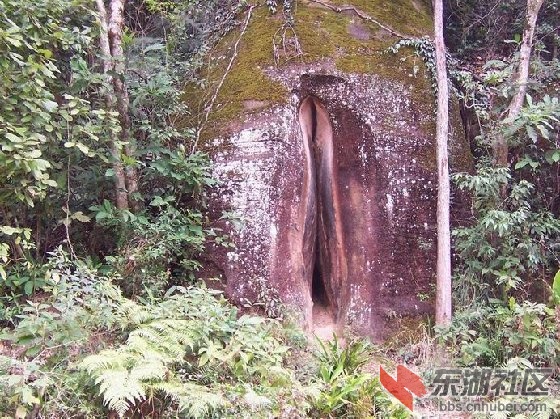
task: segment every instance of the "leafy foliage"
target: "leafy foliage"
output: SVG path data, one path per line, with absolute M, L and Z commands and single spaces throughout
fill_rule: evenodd
M 456 250 L 460 262 L 456 284 L 459 301 L 472 301 L 480 297 L 500 297 L 505 303 L 512 293 L 519 297 L 524 292 L 548 286 L 549 280 L 557 266 L 560 243 L 560 224 L 557 204 L 552 196 L 556 196 L 558 185 L 556 173 L 559 158 L 557 130 L 560 112 L 558 99 L 538 91 L 545 88 L 550 76 L 547 71 L 537 72 L 529 87 L 525 105 L 515 119 L 504 124 L 502 113 L 508 101 L 517 88 L 511 81 L 515 68 L 515 57 L 489 60 L 482 68 L 483 73 L 477 76 L 469 71 L 458 72 L 460 84 L 460 96 L 466 107 L 472 109 L 478 125 L 478 134 L 474 139 L 480 157 L 475 174 L 458 173 L 454 176 L 457 186 L 472 196 L 472 218 L 468 226 L 455 229 L 454 234 Z M 496 167 L 487 155 L 497 138 L 503 136 L 507 141 L 511 156 L 511 167 Z M 553 68 L 554 64 L 536 56 L 534 63 L 535 68 Z
M 452 72 L 467 123 L 466 130 L 478 160 L 475 172 L 454 174 L 455 183 L 472 199 L 471 217 L 453 231 L 457 260 L 454 285 L 457 311 L 449 329 L 438 331 L 439 335 L 450 348 L 455 361 L 465 366 L 480 365 L 523 369 L 530 365 L 558 367 L 558 312 L 544 303 L 554 302 L 553 275 L 557 270 L 560 245 L 560 225 L 558 206 L 559 117 L 560 113 L 558 98 L 552 96 L 550 86 L 559 76 L 557 55 L 545 50 L 545 45 L 554 46 L 545 34 L 535 42 L 526 97 L 519 114 L 513 119 L 506 119 L 510 99 L 520 87 L 515 84 L 520 40 L 526 3 L 514 0 L 499 3 L 477 2 L 450 5 L 450 33 L 454 48 L 462 58 L 477 55 L 477 59 L 464 63 L 461 70 Z M 496 144 L 505 139 L 509 157 L 499 165 L 490 157 Z M 545 28 L 553 17 L 541 12 L 541 28 Z M 557 1 L 545 3 L 545 8 L 557 9 Z M 469 25 L 454 27 L 454 22 L 470 20 Z M 559 408 L 545 400 L 552 412 Z M 494 26 L 496 22 L 507 22 Z
M 169 295 L 158 305 L 141 306 L 130 301 L 124 302 L 118 316 L 136 326 L 129 334 L 126 344 L 116 349 L 105 350 L 84 360 L 82 365 L 98 384 L 106 405 L 123 417 L 126 412 L 145 401 L 154 405 L 154 397 L 168 397 L 180 412 L 184 411 L 191 417 L 205 417 L 212 412 L 224 409 L 228 402 L 216 382 L 206 385 L 195 378 L 200 368 L 220 370 L 221 382 L 233 379 L 245 380 L 249 379 L 270 380 L 278 374 L 289 382 L 289 374 L 282 369 L 281 365 L 288 348 L 282 345 L 272 334 L 274 324 L 263 319 L 244 316 L 237 318 L 235 309 L 225 303 L 224 299 L 216 299 L 213 292 L 199 288 L 177 288 L 173 294 Z
M 94 214 L 98 225 L 118 232 L 119 242 L 119 254 L 107 257 L 107 261 L 127 279 L 121 285 L 123 290 L 130 295 L 139 295 L 147 292 L 159 295 L 179 277 L 187 276 L 191 282 L 200 266 L 197 257 L 209 239 L 224 246 L 230 245 L 226 236 L 220 234 L 218 229 L 204 228 L 205 220 L 200 210 L 195 208 L 182 208 L 185 199 L 200 193 L 205 187 L 213 186 L 214 181 L 210 176 L 207 157 L 201 154 L 186 155 L 184 148 L 174 151 L 164 150 L 161 156 L 150 165 L 148 175 L 153 180 L 153 187 L 148 196 L 152 198 L 145 209 L 136 213 L 125 210 L 118 210 L 109 200 L 104 200 L 103 204 L 90 207 Z M 157 185 L 163 178 L 168 179 L 165 187 Z
M 527 2 L 522 0 L 508 0 L 493 2 L 477 0 L 468 2 L 448 2 L 446 11 L 447 17 L 446 33 L 448 46 L 455 52 L 466 58 L 491 55 L 496 56 L 504 56 L 517 46 L 523 29 L 525 13 Z M 557 0 L 548 0 L 544 5 L 537 31 L 539 41 L 537 47 L 551 51 L 558 42 L 557 33 L 552 29 L 558 26 L 558 10 L 560 5 Z
M 20 361 L 15 357 L 4 357 L 0 374 L 0 385 L 11 401 L 0 408 L 0 414 L 12 414 L 16 411 L 40 411 L 48 414 L 102 412 L 96 393 L 101 392 L 105 406 L 122 414 L 126 412 L 141 412 L 149 406 L 152 411 L 168 409 L 192 417 L 207 417 L 218 410 L 227 416 L 257 401 L 269 400 L 258 409 L 270 409 L 273 403 L 277 409 L 284 409 L 276 399 L 300 391 L 300 399 L 304 402 L 307 392 L 294 379 L 293 373 L 282 366 L 289 349 L 283 342 L 282 328 L 278 322 L 258 317 L 242 316 L 217 292 L 198 287 L 173 288 L 162 299 L 141 304 L 123 297 L 119 288 L 86 264 L 68 259 L 62 252 L 51 259 L 50 277 L 53 295 L 42 303 L 28 303 L 15 329 L 4 333 L 3 340 L 24 349 L 31 361 Z M 126 340 L 122 345 L 85 357 L 97 348 L 99 336 L 107 335 L 113 341 L 119 342 L 124 331 Z M 297 398 L 282 403 L 296 403 Z
M 386 50 L 391 53 L 396 54 L 404 48 L 410 48 L 414 50 L 415 55 L 421 58 L 426 66 L 432 81 L 432 87 L 437 93 L 435 51 L 435 47 L 433 41 L 427 37 L 421 38 L 406 38 L 400 40 Z M 414 66 L 414 77 L 420 69 Z M 406 58 L 402 58 L 403 61 Z
M 51 383 L 48 375 L 41 374 L 39 367 L 36 363 L 30 362 L 20 362 L 4 356 L 0 356 L 0 388 L 6 396 L 6 402 L 9 404 L 14 404 L 18 406 L 14 413 L 15 418 L 24 418 L 27 414 L 29 409 L 33 408 L 41 402 L 40 398 Z
M 80 212 L 77 216 L 61 201 L 68 183 L 70 162 L 87 167 L 88 162 L 105 158 L 103 140 L 105 132 L 118 129 L 115 114 L 107 112 L 87 94 L 83 94 L 82 82 L 87 79 L 87 85 L 95 85 L 100 81 L 86 73 L 88 49 L 93 40 L 93 16 L 85 2 L 77 1 L 70 2 L 60 1 L 17 2 L 6 1 L 0 10 L 1 98 L 4 105 L 0 113 L 0 164 L 4 175 L 0 183 L 0 211 L 2 218 L 0 250 L 0 281 L 7 281 L 4 286 L 16 293 L 23 291 L 27 296 L 36 290 L 35 283 L 9 278 L 8 270 L 15 265 L 25 269 L 31 268 L 36 255 L 44 251 L 48 244 L 48 237 L 41 237 L 44 222 L 55 224 L 60 220 L 85 222 L 87 218 Z M 34 240 L 31 240 L 31 225 L 35 226 Z
M 137 212 L 117 211 L 112 202 L 114 197 L 112 156 L 109 145 L 121 128 L 118 114 L 107 111 L 103 96 L 109 87 L 102 74 L 96 43 L 97 32 L 96 17 L 88 2 L 7 2 L 1 7 L 0 48 L 2 52 L 2 100 L 6 105 L 0 113 L 0 165 L 7 176 L 0 181 L 0 313 L 7 321 L 21 309 L 18 302 L 48 288 L 43 263 L 46 255 L 63 243 L 72 256 L 88 254 L 98 259 L 110 254 L 106 261 L 124 277 L 124 290 L 128 293 L 161 293 L 179 277 L 193 279 L 199 265 L 196 259 L 208 239 L 227 246 L 226 238 L 219 235 L 219 231 L 202 227 L 206 221 L 202 214 L 202 190 L 213 185 L 207 155 L 188 152 L 194 130 L 181 123 L 181 116 L 189 113 L 181 94 L 184 77 L 194 63 L 182 54 L 170 54 L 175 50 L 167 38 L 146 42 L 129 32 L 125 41 L 128 69 L 124 79 L 130 99 L 130 121 L 135 153 L 121 156 L 125 167 L 135 167 L 139 175 L 139 190 L 134 199 L 142 204 Z M 189 4 L 152 2 L 148 7 L 170 17 L 189 11 Z M 178 28 L 168 33 L 178 38 L 183 30 Z M 123 150 L 124 143 L 115 146 Z
M 556 306 L 560 306 L 560 271 L 558 272 L 557 272 L 554 278 L 552 288 L 552 298 L 553 302 Z
M 235 26 L 245 1 L 155 0 L 127 2 L 124 43 L 126 59 L 122 79 L 131 102 L 128 116 L 109 111 L 102 96 L 111 89 L 101 71 L 96 17 L 89 2 L 78 0 L 4 0 L 0 6 L 0 192 L 0 317 L 3 327 L 0 360 L 0 417 L 37 417 L 172 416 L 185 417 L 409 417 L 367 369 L 373 353 L 366 341 L 320 343 L 315 355 L 304 334 L 288 320 L 280 297 L 260 275 L 246 280 L 257 296 L 246 308 L 260 308 L 274 320 L 241 314 L 217 292 L 195 285 L 200 256 L 209 242 L 230 247 L 229 239 L 209 226 L 204 190 L 215 185 L 208 156 L 194 152 L 195 128 L 187 124 L 198 116 L 184 104 L 184 83 L 201 84 L 206 51 Z M 456 175 L 457 185 L 472 197 L 472 218 L 455 232 L 457 262 L 456 299 L 478 304 L 460 309 L 450 329 L 439 332 L 459 363 L 526 368 L 529 364 L 558 366 L 559 275 L 550 281 L 557 269 L 560 225 L 558 219 L 559 103 L 548 87 L 559 80 L 557 1 L 549 1 L 541 18 L 527 101 L 520 115 L 503 130 L 502 113 L 516 86 L 511 83 L 522 20 L 522 1 L 509 0 L 494 6 L 481 1 L 449 4 L 450 34 L 463 58 L 484 46 L 499 52 L 484 64 L 484 57 L 459 70 L 454 60 L 451 75 L 466 110 L 474 110 L 478 167 L 474 173 Z M 137 208 L 119 211 L 114 204 L 114 158 L 138 172 Z M 485 155 L 498 134 L 507 137 L 512 167 L 496 168 Z M 391 49 L 412 48 L 433 72 L 433 44 L 425 38 L 402 40 Z M 285 30 L 295 30 L 295 2 L 268 0 L 264 3 L 273 14 L 282 8 Z M 134 152 L 116 156 L 109 152 L 109 142 L 120 136 L 122 118 L 130 119 L 130 136 L 114 144 L 119 153 L 132 144 Z M 541 303 L 529 302 L 537 294 Z
M 68 148 L 76 147 L 85 154 L 89 154 L 89 149 L 82 141 L 91 141 L 102 128 L 100 123 L 105 116 L 102 110 L 91 109 L 90 103 L 86 100 L 72 95 L 63 78 L 69 74 L 68 67 L 79 64 L 91 39 L 91 28 L 86 21 L 93 16 L 81 2 L 71 3 L 60 1 L 17 2 L 9 1 L 2 4 L 1 17 L 0 47 L 2 52 L 2 88 L 1 92 L 4 105 L 0 116 L 2 147 L 0 162 L 5 174 L 1 187 L 3 200 L 16 199 L 32 206 L 38 198 L 44 197 L 49 187 L 57 187 L 57 182 L 50 176 L 54 168 L 50 158 L 49 146 L 66 141 Z M 84 16 L 85 21 L 79 22 L 71 29 L 64 20 L 70 15 Z
M 342 418 L 363 417 L 381 417 L 404 418 L 409 417 L 405 409 L 383 391 L 378 380 L 370 374 L 362 372 L 361 368 L 371 359 L 371 347 L 365 340 L 350 341 L 345 348 L 340 347 L 338 339 L 334 336 L 331 342 L 324 343 L 319 341 L 320 349 L 317 356 L 319 363 L 319 375 L 322 381 L 323 389 L 315 401 L 313 417 L 338 417 Z
M 524 358 L 536 365 L 545 366 L 553 366 L 560 357 L 560 346 L 556 336 L 556 323 L 553 310 L 543 304 L 527 302 L 519 303 L 512 297 L 507 305 L 499 301 L 493 301 L 490 305 L 475 308 L 462 312 L 456 316 L 450 329 L 441 333 L 441 337 L 452 346 L 458 357 L 459 362 L 463 365 L 499 366 L 512 358 Z
M 27 358 L 22 362 L 16 355 L 4 356 L 0 374 L 4 394 L 8 395 L 10 401 L 0 406 L 0 413 L 7 415 L 19 412 L 24 416 L 32 410 L 36 414 L 43 408 L 53 412 L 68 408 L 68 413 L 76 409 L 84 413 L 97 411 L 96 406 L 86 403 L 88 388 L 74 368 L 70 366 L 73 358 L 89 346 L 98 334 L 107 332 L 114 323 L 115 302 L 108 294 L 112 288 L 109 278 L 101 276 L 92 268 L 82 261 L 71 261 L 68 254 L 59 250 L 51 256 L 46 266 L 47 286 L 51 293 L 38 302 L 30 301 L 22 306 L 21 313 L 16 317 L 18 321 L 14 330 L 6 329 L 1 337 L 4 344 L 18 349 L 19 353 Z
M 169 377 L 171 370 L 170 365 L 185 358 L 187 349 L 193 349 L 195 342 L 193 338 L 201 332 L 193 329 L 193 324 L 186 320 L 174 318 L 166 319 L 154 319 L 149 312 L 141 313 L 140 308 L 130 305 L 126 310 L 137 310 L 133 315 L 142 317 L 143 323 L 141 327 L 131 332 L 125 346 L 117 350 L 106 350 L 97 355 L 91 355 L 83 361 L 82 366 L 95 378 L 108 408 L 114 410 L 122 417 L 130 408 L 147 399 L 147 394 L 160 391 L 176 400 L 183 410 L 202 401 L 207 404 L 203 408 L 196 406 L 197 411 L 206 411 L 211 407 L 220 406 L 221 398 L 199 387 L 197 392 L 192 392 L 194 385 L 184 386 L 173 377 Z M 132 313 L 123 313 L 126 317 Z
M 454 234 L 457 254 L 463 262 L 457 287 L 461 290 L 466 301 L 471 301 L 481 295 L 488 297 L 493 296 L 493 290 L 499 290 L 498 296 L 505 299 L 512 290 L 519 289 L 527 275 L 538 275 L 543 267 L 551 268 L 555 260 L 549 249 L 556 246 L 559 239 L 560 229 L 560 221 L 548 211 L 540 209 L 534 195 L 535 186 L 526 180 L 522 180 L 511 186 L 509 194 L 504 200 L 500 198 L 500 189 L 512 183 L 512 178 L 507 168 L 494 168 L 481 166 L 476 175 L 458 174 L 454 176 L 459 188 L 469 191 L 473 198 L 473 209 L 476 215 L 475 223 L 471 226 L 455 229 Z

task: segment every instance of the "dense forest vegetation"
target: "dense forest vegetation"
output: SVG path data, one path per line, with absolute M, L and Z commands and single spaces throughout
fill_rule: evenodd
M 444 1 L 444 13 L 450 95 L 460 102 L 462 121 L 477 164 L 470 173 L 451 173 L 453 188 L 469 197 L 468 219 L 452 220 L 454 314 L 449 327 L 434 327 L 431 317 L 380 345 L 349 334 L 341 341 L 320 342 L 305 334 L 287 308 L 245 310 L 231 305 L 222 294 L 196 279 L 207 245 L 231 246 L 231 239 L 211 222 L 205 192 L 215 184 L 210 159 L 197 142 L 197 128 L 188 105 L 186 85 L 204 86 L 206 57 L 218 40 L 240 27 L 254 6 L 289 15 L 298 0 L 268 0 L 262 4 L 233 0 L 18 0 L 0 0 L 0 327 L 0 416 L 22 418 L 51 417 L 349 417 L 409 417 L 409 411 L 381 387 L 373 365 L 411 364 L 424 377 L 431 377 L 436 365 L 514 369 L 552 367 L 551 396 L 539 398 L 549 410 L 539 417 L 560 417 L 560 163 L 560 1 L 543 1 L 532 42 L 529 77 L 519 112 L 512 117 L 507 112 L 519 86 L 515 85 L 528 10 L 535 1 L 509 0 Z M 394 49 L 410 48 L 433 70 L 435 66 L 432 39 L 402 39 Z M 505 145 L 505 157 L 496 157 L 496 143 Z

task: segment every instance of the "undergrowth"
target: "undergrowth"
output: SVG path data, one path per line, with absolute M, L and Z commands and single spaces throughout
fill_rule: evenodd
M 48 281 L 52 294 L 26 304 L 13 329 L 6 329 L 2 335 L 5 345 L 0 361 L 0 391 L 6 395 L 0 409 L 0 415 L 18 417 L 100 417 L 113 413 L 120 417 L 156 417 L 160 415 L 197 418 L 216 417 L 239 417 L 249 412 L 255 417 L 363 417 L 368 416 L 401 417 L 404 409 L 382 390 L 376 377 L 361 368 L 371 357 L 371 347 L 364 341 L 351 341 L 344 349 L 337 341 L 321 344 L 317 351 L 293 323 L 244 314 L 225 300 L 222 294 L 200 285 L 171 287 L 162 297 L 136 301 L 127 298 L 114 283 L 123 280 L 116 276 L 104 276 L 86 262 L 72 259 L 61 250 L 51 255 Z

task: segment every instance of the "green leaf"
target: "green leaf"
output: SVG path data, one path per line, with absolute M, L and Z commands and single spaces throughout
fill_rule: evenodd
M 77 142 L 76 145 L 77 148 L 83 153 L 87 155 L 90 153 L 89 147 L 88 147 L 82 143 L 81 142 Z
M 516 171 L 517 170 L 521 169 L 530 163 L 526 160 L 521 160 L 516 163 L 514 167 Z
M 560 306 L 560 269 L 556 274 L 553 281 L 552 290 L 552 295 L 553 301 L 555 305 Z
M 80 211 L 73 213 L 71 216 L 71 218 L 81 222 L 84 223 L 91 221 L 91 218 L 85 215 L 82 211 Z
M 21 143 L 23 140 L 19 137 L 12 133 L 9 132 L 5 134 L 6 138 L 13 142 L 17 143 Z
M 535 143 L 536 143 L 538 139 L 538 135 L 534 128 L 532 126 L 528 125 L 527 124 L 526 129 L 527 134 L 531 140 Z
M 56 102 L 49 100 L 45 100 L 44 102 L 43 100 L 43 105 L 48 112 L 52 112 L 56 110 L 58 108 L 58 104 Z
M 166 205 L 166 203 L 161 196 L 155 196 L 153 200 L 150 203 L 151 206 L 161 206 Z
M 14 234 L 20 233 L 21 231 L 20 229 L 9 226 L 0 226 L 0 233 L 10 236 Z
M 37 397 L 33 395 L 32 389 L 28 386 L 24 386 L 21 393 L 22 397 L 22 402 L 27 405 L 33 405 L 38 404 L 41 402 L 40 401 Z
M 41 350 L 42 349 L 41 346 L 37 345 L 36 345 L 28 348 L 25 353 L 28 357 L 32 357 L 38 354 Z
M 548 162 L 546 163 L 552 164 L 556 163 L 560 161 L 560 150 L 556 149 L 557 150 L 550 150 L 545 153 L 545 160 Z
M 37 52 L 43 55 L 45 58 L 50 59 L 53 55 L 52 51 L 47 49 L 37 49 Z
M 541 124 L 537 125 L 537 128 L 540 132 L 542 136 L 546 139 L 550 139 L 550 133 L 548 129 L 543 125 L 539 125 Z
M 24 285 L 24 292 L 26 295 L 30 295 L 33 293 L 34 285 L 32 281 L 27 281 Z
M 14 417 L 16 418 L 14 419 L 24 419 L 27 415 L 27 410 L 23 405 L 22 407 L 21 405 L 17 407 Z
M 36 149 L 34 149 L 27 153 L 27 157 L 31 159 L 36 159 L 40 157 L 41 157 L 42 154 L 40 150 Z

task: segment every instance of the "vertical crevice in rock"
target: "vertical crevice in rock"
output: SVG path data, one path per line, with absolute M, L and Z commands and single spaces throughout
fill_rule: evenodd
M 315 247 L 314 262 L 314 267 L 313 269 L 311 286 L 312 300 L 313 304 L 315 304 L 327 309 L 330 307 L 329 299 L 327 293 L 325 285 L 321 260 L 319 256 L 319 250 L 318 239 Z
M 305 207 L 303 247 L 304 276 L 310 288 L 314 316 L 319 312 L 330 317 L 336 322 L 339 316 L 342 286 L 345 281 L 345 261 L 336 185 L 336 175 L 333 160 L 333 130 L 327 111 L 317 98 L 310 96 L 302 101 L 299 112 L 299 118 L 303 136 L 306 161 L 306 171 L 303 200 Z

